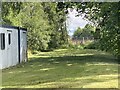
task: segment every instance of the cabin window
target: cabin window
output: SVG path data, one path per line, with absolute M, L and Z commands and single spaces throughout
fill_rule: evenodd
M 11 34 L 9 32 L 8 37 L 8 43 L 10 46 L 11 42 Z
M 0 36 L 1 48 L 1 50 L 4 50 L 5 48 L 5 33 L 1 33 Z

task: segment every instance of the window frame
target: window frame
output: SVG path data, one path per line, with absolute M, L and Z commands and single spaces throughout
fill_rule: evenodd
M 5 33 L 0 33 L 0 41 L 1 45 L 0 46 L 1 50 L 5 50 Z
M 8 33 L 8 45 L 11 45 L 11 33 Z

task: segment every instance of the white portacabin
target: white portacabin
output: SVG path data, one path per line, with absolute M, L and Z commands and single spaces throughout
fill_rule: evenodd
M 20 63 L 28 61 L 27 60 L 27 29 L 19 27 L 11 26 L 0 26 L 0 69 L 8 68 L 8 67 L 16 65 Z

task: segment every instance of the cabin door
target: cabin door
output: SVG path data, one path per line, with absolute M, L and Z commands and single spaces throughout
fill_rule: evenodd
M 27 60 L 27 45 L 26 32 L 22 32 L 21 37 L 22 35 L 21 40 L 21 46 L 22 50 L 21 48 L 22 52 L 22 57 L 21 55 L 22 62 L 26 62 Z
M 11 37 L 11 34 L 12 32 L 8 30 L 7 33 L 7 55 L 8 67 L 11 66 L 12 66 L 12 54 L 14 54 L 14 52 L 12 52 Z

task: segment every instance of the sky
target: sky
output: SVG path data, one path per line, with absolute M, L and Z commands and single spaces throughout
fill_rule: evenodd
M 68 17 L 66 23 L 67 23 L 67 27 L 68 33 L 71 37 L 72 36 L 74 32 L 78 27 L 83 28 L 84 28 L 84 27 L 88 22 L 82 18 L 84 17 L 82 16 L 76 17 L 77 13 L 77 12 L 74 8 L 73 10 L 69 8 L 68 11 L 69 13 L 67 17 Z

